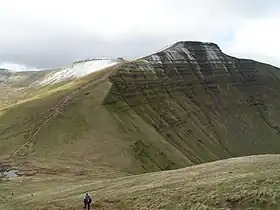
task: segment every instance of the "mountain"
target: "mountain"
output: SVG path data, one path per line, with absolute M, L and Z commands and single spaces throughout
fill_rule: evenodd
M 21 87 L 26 87 L 24 88 L 30 87 L 47 85 L 57 83 L 74 79 L 82 77 L 88 74 L 93 72 L 117 64 L 123 60 L 118 59 L 101 58 L 97 59 L 89 59 L 75 62 L 71 65 L 67 67 L 63 68 L 45 70 L 19 71 L 14 71 L 6 69 L 0 69 L 0 86 Z
M 178 42 L 164 50 L 131 62 L 123 61 L 119 63 L 103 60 L 83 61 L 74 63 L 71 67 L 53 71 L 33 72 L 23 72 L 22 80 L 17 79 L 21 73 L 7 73 L 10 87 L 35 87 L 43 84 L 43 88 L 32 92 L 32 97 L 27 98 L 1 111 L 1 139 L 0 150 L 12 159 L 19 155 L 32 160 L 49 157 L 51 159 L 72 157 L 82 163 L 89 161 L 94 165 L 98 162 L 100 167 L 107 166 L 129 173 L 138 173 L 179 168 L 195 164 L 232 157 L 276 152 L 280 151 L 279 132 L 279 101 L 277 94 L 279 87 L 279 68 L 251 60 L 234 58 L 223 53 L 216 44 L 199 42 Z M 95 69 L 108 66 L 107 69 L 91 74 Z M 52 86 L 47 86 L 60 81 L 65 81 Z M 84 153 L 89 153 L 84 161 Z M 67 81 L 75 77 L 80 79 Z
M 17 170 L 22 177 L 31 176 L 30 180 L 50 177 L 65 182 L 83 184 L 82 179 L 92 180 L 109 179 L 148 173 L 147 177 L 156 175 L 156 171 L 172 170 L 218 160 L 242 156 L 280 153 L 279 100 L 277 93 L 280 89 L 279 79 L 280 79 L 279 69 L 270 65 L 247 59 L 236 58 L 226 54 L 214 43 L 180 41 L 158 52 L 133 61 L 123 61 L 100 67 L 93 73 L 94 66 L 79 74 L 75 73 L 87 66 L 83 64 L 76 68 L 30 73 L 34 76 L 40 74 L 39 78 L 23 83 L 5 83 L 6 92 L 13 93 L 18 99 L 2 107 L 0 111 L 0 166 Z M 24 87 L 25 95 L 10 91 Z M 61 75 L 66 79 L 61 79 Z
M 0 91 L 0 108 L 16 103 L 20 100 L 32 97 L 33 96 L 45 92 L 45 89 L 50 89 L 69 82 L 82 77 L 88 74 L 124 61 L 119 58 L 114 59 L 104 58 L 96 58 L 94 59 L 90 59 L 78 61 L 69 66 L 55 69 L 39 70 L 33 70 L 29 71 L 25 69 L 24 71 L 19 71 L 4 69 L 0 69 L 0 87 L 3 91 Z
M 112 85 L 104 101 L 104 105 L 109 109 L 114 110 L 114 114 L 120 118 L 134 114 L 158 132 L 171 149 L 181 154 L 185 162 L 196 164 L 224 158 L 266 153 L 274 153 L 280 151 L 279 133 L 280 129 L 279 125 L 280 119 L 279 106 L 280 98 L 276 95 L 280 88 L 279 83 L 280 73 L 278 68 L 251 60 L 234 58 L 223 53 L 215 43 L 189 42 L 178 42 L 170 47 L 160 52 L 145 57 L 140 60 L 122 65 L 109 79 Z M 139 158 L 148 160 L 143 152 Z M 146 144 L 148 140 L 140 139 L 141 144 Z M 151 148 L 151 154 L 157 154 Z

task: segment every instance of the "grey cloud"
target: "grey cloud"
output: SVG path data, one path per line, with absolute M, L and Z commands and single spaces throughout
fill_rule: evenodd
M 131 58 L 143 56 L 161 48 L 176 41 L 181 40 L 213 41 L 219 44 L 225 41 L 230 41 L 230 35 L 234 33 L 234 29 L 240 24 L 243 18 L 257 18 L 269 16 L 275 8 L 280 8 L 280 2 L 277 0 L 266 1 L 262 0 L 213 0 L 210 4 L 208 0 L 185 1 L 181 0 L 175 1 L 162 0 L 170 14 L 176 17 L 176 28 L 171 32 L 167 26 L 165 32 L 155 32 L 144 31 L 141 33 L 137 32 L 129 34 L 124 33 L 112 38 L 104 37 L 100 34 L 82 32 L 73 25 L 73 29 L 68 23 L 67 27 L 61 24 L 40 22 L 34 18 L 30 18 L 7 12 L 3 14 L 0 7 L 0 24 L 2 28 L 0 43 L 0 61 L 6 61 L 44 68 L 56 67 L 68 65 L 74 61 L 87 58 L 104 56 L 113 57 L 121 56 Z M 192 10 L 201 12 L 201 20 L 199 15 L 192 20 L 189 12 L 197 13 Z M 155 19 L 149 21 L 160 21 L 160 16 Z M 192 23 L 190 27 L 187 24 Z M 195 28 L 192 28 L 194 24 Z
M 61 34 L 54 37 L 53 36 L 49 37 L 39 38 L 37 40 L 33 40 L 31 46 L 29 42 L 25 42 L 14 48 L 12 46 L 8 49 L 4 51 L 0 51 L 0 57 L 2 61 L 12 61 L 18 63 L 23 63 L 28 66 L 34 66 L 38 68 L 50 68 L 68 65 L 75 61 L 87 58 L 100 57 L 118 57 L 133 58 L 146 55 L 147 53 L 151 53 L 158 48 L 162 47 L 166 43 L 157 37 L 147 36 L 139 36 L 127 37 L 114 41 L 109 42 L 104 40 L 100 37 L 93 36 L 87 36 L 83 34 Z
M 266 17 L 272 15 L 272 10 L 276 9 L 277 8 L 279 12 L 280 2 L 277 0 L 227 0 L 218 0 L 219 2 L 220 8 L 225 10 L 226 11 L 233 11 L 236 16 L 240 15 L 246 17 Z

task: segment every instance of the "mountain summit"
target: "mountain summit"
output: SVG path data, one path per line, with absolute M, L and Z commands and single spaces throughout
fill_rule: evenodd
M 179 42 L 161 51 L 133 62 L 122 65 L 110 78 L 112 86 L 103 103 L 110 107 L 118 106 L 118 113 L 135 113 L 144 121 L 151 126 L 177 151 L 194 164 L 216 159 L 262 153 L 272 153 L 280 151 L 279 135 L 280 129 L 279 125 L 280 115 L 278 107 L 280 100 L 276 96 L 279 89 L 279 72 L 278 68 L 247 59 L 238 59 L 224 54 L 216 44 L 199 42 Z
M 179 168 L 195 164 L 232 157 L 265 153 L 274 153 L 280 151 L 279 135 L 280 131 L 280 119 L 278 94 L 280 77 L 278 68 L 251 60 L 234 58 L 223 53 L 217 44 L 212 43 L 180 41 L 163 50 L 130 62 L 117 60 L 112 61 L 105 59 L 80 61 L 67 68 L 36 72 L 21 72 L 6 75 L 11 83 L 4 85 L 0 95 L 3 111 L 0 120 L 1 138 L 0 151 L 11 160 L 26 160 L 49 161 L 59 159 L 67 161 L 70 165 L 77 160 L 82 164 L 90 163 L 95 167 L 104 167 L 109 171 L 113 170 L 129 173 L 138 173 Z M 33 168 L 39 167 L 34 163 Z
M 11 190 L 17 189 L 15 198 L 18 202 L 9 202 L 10 209 L 19 203 L 31 207 L 68 209 L 79 208 L 78 199 L 84 190 L 97 192 L 95 208 L 119 208 L 144 206 L 155 209 L 154 203 L 163 208 L 162 197 L 167 196 L 165 207 L 214 207 L 264 207 L 264 201 L 269 198 L 273 198 L 273 203 L 279 194 L 270 194 L 276 189 L 271 180 L 279 180 L 278 170 L 279 158 L 270 155 L 258 157 L 242 157 L 242 156 L 280 153 L 280 97 L 280 70 L 274 66 L 247 59 L 240 59 L 226 55 L 215 43 L 191 42 L 180 41 L 160 51 L 133 61 L 115 60 L 89 60 L 77 62 L 67 68 L 34 72 L 12 72 L 0 70 L 0 177 L 9 174 L 25 181 L 20 186 L 11 182 L 5 184 L 2 201 L 8 201 Z M 260 184 L 268 186 L 266 190 L 255 191 Z M 8 209 L 6 203 L 2 202 L 1 207 Z M 224 191 L 217 190 L 217 183 Z M 140 176 L 130 176 L 143 173 L 148 173 Z M 236 159 L 224 160 L 233 157 L 241 157 Z M 237 186 L 242 187 L 243 195 Z M 61 198 L 59 192 L 65 192 Z M 27 193 L 34 193 L 34 198 Z M 189 168 L 172 171 L 184 167 Z M 195 188 L 199 194 L 193 193 Z M 178 191 L 179 186 L 183 187 Z

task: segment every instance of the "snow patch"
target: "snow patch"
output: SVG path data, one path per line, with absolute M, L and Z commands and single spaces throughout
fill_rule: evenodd
M 165 51 L 163 51 L 167 57 L 170 63 L 171 61 L 171 63 L 174 62 L 178 61 L 181 62 L 186 60 L 184 58 L 183 55 L 179 54 L 179 51 L 175 49 L 169 49 Z
M 185 46 L 181 43 L 179 44 L 174 48 L 182 51 L 183 51 L 191 61 L 195 61 L 195 59 L 188 49 L 184 47 Z
M 191 61 L 197 61 L 195 59 L 188 49 L 184 48 L 182 48 L 182 50 L 188 57 Z
M 212 61 L 216 61 L 221 59 L 217 54 L 217 49 L 209 45 L 203 45 L 204 48 L 206 52 L 208 60 Z
M 161 51 L 161 53 L 163 53 L 166 55 L 164 57 L 159 55 L 160 54 L 154 54 L 150 56 L 151 58 L 151 64 L 155 63 L 159 63 L 161 64 L 166 62 L 171 63 L 187 63 L 191 62 L 194 65 L 197 72 L 203 80 L 204 78 L 199 65 L 194 56 L 187 48 L 185 48 L 183 43 L 179 43 L 177 44 L 172 46 Z M 187 57 L 188 59 L 185 58 Z
M 159 56 L 155 54 L 153 55 L 151 55 L 152 60 L 157 63 L 162 64 L 162 62 L 160 56 Z
M 73 64 L 69 67 L 61 69 L 61 70 L 48 74 L 43 80 L 39 82 L 39 85 L 45 85 L 58 82 L 65 81 L 65 80 L 77 78 L 85 76 L 93 72 L 98 71 L 116 64 L 120 62 L 117 60 L 111 60 L 107 59 L 109 60 L 94 60 L 83 62 L 77 62 Z
M 205 50 L 207 55 L 207 59 L 211 62 L 211 61 L 215 63 L 215 62 L 219 62 L 219 63 L 223 64 L 223 66 L 226 72 L 228 73 L 228 69 L 226 67 L 224 63 L 224 59 L 222 55 L 219 55 L 217 54 L 221 52 L 215 47 L 210 45 L 205 45 L 203 46 Z
M 195 64 L 196 69 L 198 74 L 199 74 L 202 79 L 204 79 L 204 77 L 202 73 L 199 65 L 195 58 L 187 48 L 186 49 L 182 43 L 179 43 L 175 48 L 179 50 L 180 50 L 186 54 L 189 59 L 190 60 L 191 60 L 193 64 Z

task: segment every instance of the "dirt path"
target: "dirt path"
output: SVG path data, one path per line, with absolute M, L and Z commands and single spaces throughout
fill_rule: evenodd
M 33 132 L 33 133 L 29 139 L 15 151 L 12 158 L 14 163 L 18 156 L 23 156 L 28 153 L 28 148 L 31 149 L 36 142 L 35 139 L 36 136 L 44 126 L 45 125 L 52 119 L 63 113 L 68 104 L 73 100 L 76 94 L 77 93 L 83 90 L 85 90 L 91 86 L 95 85 L 102 82 L 106 80 L 112 71 L 108 70 L 106 72 L 95 79 L 94 79 L 83 85 L 81 85 L 74 89 L 70 94 L 63 96 L 55 106 L 51 108 L 51 112 L 43 121 L 43 122 L 38 125 Z M 45 113 L 46 112 L 41 112 L 40 115 Z M 26 152 L 22 151 L 26 148 Z
M 13 156 L 16 157 L 16 156 L 23 148 L 27 147 L 32 143 L 34 138 L 47 122 L 52 119 L 56 117 L 58 114 L 63 112 L 63 108 L 71 101 L 72 97 L 69 95 L 65 95 L 67 96 L 62 97 L 57 105 L 53 108 L 50 109 L 53 110 L 54 110 L 43 122 L 39 124 L 37 128 L 35 130 L 31 137 L 19 148 L 14 152 Z

